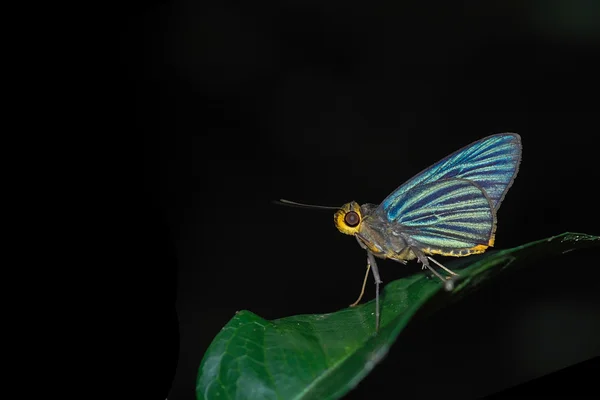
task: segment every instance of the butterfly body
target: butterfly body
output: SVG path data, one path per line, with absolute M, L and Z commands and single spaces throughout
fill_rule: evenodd
M 374 257 L 394 260 L 405 264 L 410 260 L 416 259 L 426 268 L 430 269 L 439 279 L 446 280 L 429 265 L 430 260 L 452 275 L 457 276 L 430 256 L 436 255 L 462 257 L 485 252 L 490 247 L 494 245 L 498 210 L 505 195 L 515 179 L 521 159 L 521 142 L 519 134 L 505 133 L 483 138 L 453 153 L 417 174 L 394 191 L 379 204 L 359 204 L 353 201 L 342 206 L 334 215 L 335 226 L 342 233 L 355 236 L 361 247 L 367 251 L 368 267 L 372 269 L 378 287 L 380 281 Z
M 517 174 L 521 160 L 521 137 L 515 133 L 502 133 L 483 138 L 460 149 L 420 172 L 390 193 L 379 205 L 369 203 L 360 205 L 355 200 L 340 207 L 317 206 L 281 200 L 282 203 L 311 208 L 335 209 L 334 224 L 341 233 L 354 236 L 367 255 L 367 269 L 360 296 L 351 306 L 357 305 L 363 296 L 369 269 L 374 275 L 376 286 L 376 331 L 379 326 L 379 286 L 381 282 L 375 258 L 390 259 L 404 264 L 415 259 L 442 281 L 446 290 L 453 290 L 453 278 L 458 274 L 446 268 L 431 256 L 436 255 L 462 257 L 485 252 L 490 247 L 494 246 L 498 209 Z M 444 277 L 431 267 L 430 260 L 451 276 Z
M 456 244 L 456 240 L 447 237 L 447 244 L 432 246 L 415 239 L 411 234 L 419 234 L 420 230 L 412 226 L 408 226 L 396 221 L 391 221 L 382 208 L 372 204 L 359 205 L 355 201 L 345 205 L 334 215 L 334 223 L 341 232 L 355 236 L 362 248 L 371 252 L 379 258 L 386 258 L 405 263 L 416 258 L 422 262 L 423 255 L 437 255 L 459 257 L 482 253 L 494 244 L 495 214 L 493 206 L 482 190 L 472 183 L 454 180 L 446 183 L 447 186 L 454 185 L 456 189 L 464 190 L 466 195 L 475 198 L 470 200 L 468 214 L 478 210 L 481 218 L 476 221 L 468 215 L 462 219 L 479 225 L 480 237 L 474 237 L 470 243 L 464 243 Z M 443 224 L 448 215 L 456 221 L 459 212 L 455 209 L 450 212 L 432 212 L 422 218 L 430 225 Z M 349 212 L 357 213 L 359 223 L 355 226 L 351 226 L 345 219 Z M 478 205 L 479 209 L 475 210 L 474 203 Z

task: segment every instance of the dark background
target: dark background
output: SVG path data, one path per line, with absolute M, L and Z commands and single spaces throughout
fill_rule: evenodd
M 489 134 L 510 131 L 522 135 L 523 159 L 520 171 L 499 212 L 496 248 L 507 248 L 567 231 L 598 234 L 598 173 L 600 4 L 593 1 L 471 2 L 351 2 L 345 1 L 219 2 L 149 1 L 122 8 L 119 23 L 119 84 L 112 101 L 118 110 L 115 141 L 125 161 L 123 201 L 135 253 L 130 264 L 137 276 L 139 308 L 131 310 L 132 319 L 139 324 L 145 356 L 132 366 L 148 374 L 144 386 L 156 384 L 157 399 L 169 390 L 169 400 L 193 399 L 197 369 L 206 347 L 237 310 L 248 309 L 269 320 L 302 313 L 328 313 L 346 307 L 358 294 L 365 267 L 365 255 L 353 238 L 340 234 L 333 225 L 332 212 L 305 210 L 271 204 L 277 198 L 336 206 L 352 200 L 376 203 L 417 172 L 455 150 Z M 451 393 L 465 399 L 489 394 L 600 354 L 600 334 L 597 254 L 589 250 L 546 261 L 492 285 L 405 331 L 387 357 L 347 398 L 374 398 L 385 392 L 426 398 Z M 388 261 L 379 263 L 382 277 L 386 283 L 420 269 L 414 262 L 405 267 Z M 371 279 L 365 299 L 374 297 Z

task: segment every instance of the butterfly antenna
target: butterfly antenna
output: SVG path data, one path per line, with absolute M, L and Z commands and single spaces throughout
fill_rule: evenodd
M 328 206 L 316 205 L 300 203 L 287 200 L 283 199 L 278 199 L 280 200 L 274 200 L 273 203 L 281 205 L 285 205 L 303 208 L 316 209 L 338 210 L 341 207 Z

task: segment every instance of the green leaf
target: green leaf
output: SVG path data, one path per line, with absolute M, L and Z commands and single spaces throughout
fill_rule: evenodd
M 516 270 L 538 259 L 560 255 L 576 249 L 596 246 L 600 248 L 600 237 L 575 233 L 564 234 L 533 242 L 510 249 L 489 252 L 479 257 L 475 256 L 458 259 L 447 266 L 460 274 L 452 292 L 443 291 L 441 282 L 424 272 L 391 282 L 385 286 L 381 296 L 381 329 L 375 334 L 374 301 L 328 314 L 293 316 L 271 321 L 267 321 L 248 311 L 238 312 L 213 340 L 200 363 L 196 389 L 197 399 L 338 399 L 359 383 L 387 353 L 389 348 L 417 311 L 427 305 L 426 312 L 431 312 L 459 298 L 506 269 Z

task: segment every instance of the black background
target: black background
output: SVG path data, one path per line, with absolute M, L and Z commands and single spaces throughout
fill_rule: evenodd
M 180 0 L 133 4 L 120 10 L 118 47 L 115 138 L 123 162 L 121 199 L 132 246 L 129 266 L 137 275 L 139 307 L 130 313 L 139 327 L 144 356 L 133 366 L 146 373 L 145 386 L 156 385 L 156 394 L 174 400 L 193 399 L 198 366 L 206 347 L 237 310 L 248 309 L 269 320 L 302 313 L 328 313 L 346 307 L 359 293 L 366 257 L 353 238 L 340 234 L 332 224 L 332 212 L 305 210 L 271 204 L 277 198 L 336 206 L 352 200 L 376 203 L 412 175 L 458 148 L 489 134 L 509 131 L 521 134 L 524 153 L 520 171 L 499 212 L 496 248 L 507 248 L 567 231 L 598 234 L 598 211 L 599 53 L 600 47 L 599 5 L 592 1 L 472 2 L 467 3 L 300 1 L 245 3 Z M 439 314 L 408 327 L 386 358 L 347 398 L 374 398 L 386 392 L 426 398 L 451 393 L 463 399 L 486 395 L 600 354 L 600 334 L 597 255 L 590 250 L 543 262 L 523 272 L 500 280 Z M 386 283 L 420 269 L 414 262 L 405 267 L 388 261 L 379 263 L 382 277 Z M 365 299 L 374 297 L 371 280 Z

